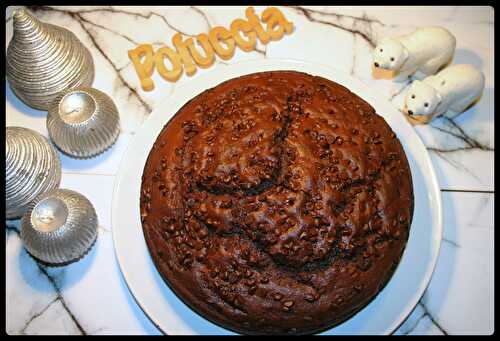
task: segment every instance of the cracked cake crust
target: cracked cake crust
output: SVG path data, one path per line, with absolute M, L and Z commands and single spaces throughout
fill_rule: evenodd
M 413 213 L 413 193 L 410 169 L 403 148 L 393 131 L 369 104 L 342 86 L 326 79 L 292 71 L 274 71 L 248 75 L 227 81 L 198 95 L 180 109 L 162 130 L 149 155 L 142 178 L 140 206 L 144 235 L 156 267 L 168 285 L 186 304 L 206 318 L 229 329 L 248 334 L 279 333 L 311 333 L 331 327 L 343 321 L 368 304 L 386 284 L 397 266 L 407 241 Z

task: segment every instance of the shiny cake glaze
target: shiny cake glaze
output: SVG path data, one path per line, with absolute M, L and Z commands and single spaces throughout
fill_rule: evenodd
M 292 71 L 277 71 L 253 74 L 230 80 L 202 93 L 183 106 L 162 130 L 149 155 L 143 173 L 140 206 L 144 235 L 156 267 L 172 290 L 190 307 L 211 321 L 238 332 L 255 334 L 272 333 L 312 333 L 331 327 L 347 319 L 371 301 L 386 284 L 397 266 L 407 241 L 413 213 L 413 193 L 410 169 L 403 148 L 393 131 L 369 104 L 342 86 L 326 79 Z

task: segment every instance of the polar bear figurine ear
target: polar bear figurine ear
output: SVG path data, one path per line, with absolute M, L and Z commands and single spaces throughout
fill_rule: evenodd
M 436 90 L 436 97 L 438 102 L 437 103 L 436 108 L 440 105 L 442 101 L 442 97 L 440 93 L 438 93 L 440 92 Z
M 439 91 L 437 90 L 435 90 L 435 95 L 437 102 L 438 103 L 434 106 L 433 113 L 436 114 L 440 114 L 442 110 L 441 109 L 442 97 Z
M 402 46 L 403 56 L 401 65 L 402 65 L 406 62 L 409 57 L 409 52 L 407 48 L 403 45 Z

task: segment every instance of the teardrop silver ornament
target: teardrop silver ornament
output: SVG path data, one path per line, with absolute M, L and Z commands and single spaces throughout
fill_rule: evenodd
M 51 102 L 59 92 L 71 88 L 82 86 L 91 86 L 94 79 L 94 63 L 90 52 L 78 39 L 73 33 L 66 29 L 58 26 L 42 22 L 23 8 L 14 10 L 13 19 L 13 37 L 8 46 L 6 58 L 6 75 L 10 85 L 16 95 L 29 106 L 37 109 L 47 111 Z

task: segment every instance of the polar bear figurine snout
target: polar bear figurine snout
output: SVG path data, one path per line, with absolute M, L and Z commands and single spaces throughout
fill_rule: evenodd
M 424 77 L 435 73 L 450 62 L 454 55 L 456 44 L 456 39 L 449 31 L 441 27 L 423 27 L 409 34 L 393 38 L 383 38 L 373 51 L 373 58 L 374 66 L 380 68 L 397 72 L 395 80 L 400 81 L 406 80 L 412 75 L 419 71 Z
M 408 89 L 405 102 L 405 111 L 417 121 L 421 123 L 427 123 L 435 117 L 444 115 L 453 117 L 464 111 L 481 97 L 485 84 L 485 79 L 483 73 L 470 64 L 458 64 L 447 67 L 437 74 L 426 78 L 421 81 L 415 80 Z

